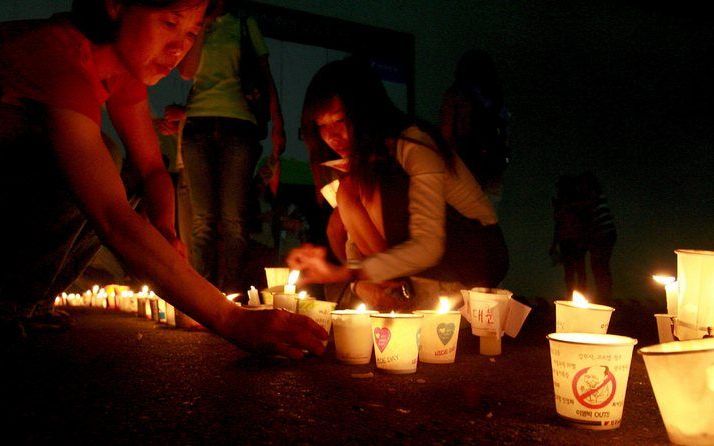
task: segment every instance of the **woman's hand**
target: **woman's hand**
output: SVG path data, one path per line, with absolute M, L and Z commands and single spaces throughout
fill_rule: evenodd
M 301 273 L 298 285 L 302 285 L 312 283 L 329 283 L 351 281 L 354 277 L 350 270 L 343 266 L 339 266 L 332 264 L 327 261 L 327 253 L 326 248 L 309 244 L 305 244 L 300 247 L 293 249 L 289 254 L 287 258 L 288 266 L 292 269 L 296 269 L 301 271 Z
M 318 355 L 324 352 L 324 342 L 328 337 L 327 332 L 310 318 L 283 310 L 262 310 L 254 311 L 241 309 L 236 306 L 227 319 L 225 325 L 219 333 L 242 349 L 251 352 L 261 354 L 275 354 L 285 356 L 292 359 L 300 359 L 305 355 L 305 351 Z

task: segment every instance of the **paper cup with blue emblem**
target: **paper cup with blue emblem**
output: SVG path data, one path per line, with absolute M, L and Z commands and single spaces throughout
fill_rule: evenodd
M 419 352 L 421 325 L 424 318 L 423 314 L 405 314 L 392 312 L 375 314 L 371 315 L 372 334 L 377 368 L 387 373 L 402 374 L 416 373 Z
M 594 333 L 552 333 L 547 336 L 549 340 L 556 410 L 558 415 L 570 424 L 580 428 L 596 430 L 608 430 L 618 428 L 621 424 L 633 348 L 637 340 L 629 337 Z
M 414 314 L 422 314 L 424 317 L 421 328 L 421 338 L 419 354 L 419 360 L 424 363 L 441 364 L 453 363 L 455 359 L 461 315 L 459 311 L 417 310 Z

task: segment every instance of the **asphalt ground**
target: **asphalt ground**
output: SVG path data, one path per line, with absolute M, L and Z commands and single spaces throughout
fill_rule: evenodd
M 606 432 L 575 429 L 556 415 L 547 334 L 554 327 L 552 303 L 539 302 L 517 339 L 504 339 L 502 355 L 492 358 L 478 355 L 478 339 L 465 330 L 460 332 L 456 363 L 447 365 L 419 364 L 415 375 L 391 375 L 380 372 L 373 366 L 345 366 L 335 361 L 332 343 L 323 357 L 312 357 L 295 362 L 280 358 L 258 358 L 245 355 L 229 343 L 205 331 L 188 331 L 169 327 L 128 315 L 87 311 L 73 311 L 74 325 L 68 330 L 30 332 L 27 339 L 2 351 L 4 375 L 1 399 L 5 408 L 3 437 L 17 439 L 8 444 L 46 444 L 60 441 L 81 444 L 399 444 L 553 444 L 558 445 L 669 444 L 641 356 L 633 354 L 621 427 Z M 609 332 L 639 338 L 638 348 L 656 342 L 656 326 L 652 314 L 659 310 L 631 301 L 617 304 Z

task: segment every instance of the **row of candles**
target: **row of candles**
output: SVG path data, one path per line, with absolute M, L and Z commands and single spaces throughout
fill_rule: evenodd
M 661 344 L 641 348 L 638 352 L 643 358 L 665 427 L 671 442 L 682 445 L 714 445 L 714 340 L 711 336 L 714 323 L 714 252 L 698 250 L 677 250 L 677 277 L 653 276 L 656 281 L 664 286 L 667 302 L 667 314 L 656 314 Z M 556 407 L 559 416 L 581 427 L 596 429 L 611 429 L 620 426 L 632 352 L 637 339 L 607 334 L 610 316 L 615 308 L 583 302 L 576 293 L 572 302 L 556 301 L 556 333 L 549 335 Z
M 442 298 L 438 309 L 416 311 L 412 313 L 381 313 L 362 307 L 351 310 L 335 310 L 336 303 L 318 300 L 295 288 L 299 272 L 280 268 L 266 268 L 269 289 L 262 291 L 262 303 L 256 288 L 249 289 L 246 310 L 281 308 L 310 317 L 329 331 L 334 326 L 335 353 L 338 360 L 348 364 L 369 364 L 373 351 L 377 368 L 392 373 L 414 373 L 418 362 L 449 364 L 455 360 L 461 314 L 471 323 L 472 333 L 480 337 L 482 354 L 500 354 L 500 340 L 504 333 L 516 337 L 530 309 L 514 300 L 508 290 L 482 289 L 461 290 L 465 305 L 458 311 L 452 310 L 449 298 Z M 556 300 L 556 331 L 549 335 L 554 390 L 557 414 L 577 426 L 594 429 L 612 429 L 620 426 L 632 354 L 636 339 L 607 333 L 614 308 L 587 302 L 582 294 L 575 292 L 572 301 Z M 714 338 L 667 343 L 641 349 L 670 440 L 678 444 L 714 444 L 714 381 Z M 714 252 L 678 250 L 679 280 L 658 278 L 667 290 L 668 317 L 678 319 L 683 309 L 696 320 L 694 327 L 701 328 L 701 319 L 695 308 L 714 308 Z M 76 300 L 111 308 L 110 294 L 114 294 L 114 305 L 121 309 L 123 301 L 132 302 L 130 290 L 116 287 L 108 291 L 96 288 L 80 296 L 64 295 L 57 298 L 69 306 Z M 160 299 L 146 288 L 135 295 L 147 302 Z M 141 316 L 141 305 L 126 304 L 125 309 L 136 308 Z M 699 291 L 699 296 L 691 297 L 693 288 Z M 683 288 L 690 291 L 688 301 Z M 146 316 L 151 306 L 144 305 Z M 238 295 L 227 295 L 234 300 Z

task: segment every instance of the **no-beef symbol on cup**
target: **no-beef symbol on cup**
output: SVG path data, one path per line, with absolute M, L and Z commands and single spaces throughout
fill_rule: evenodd
M 574 375 L 572 382 L 572 388 L 573 394 L 578 402 L 589 409 L 601 409 L 608 405 L 614 398 L 617 386 L 615 376 L 610 372 L 609 367 L 603 365 L 583 368 Z

